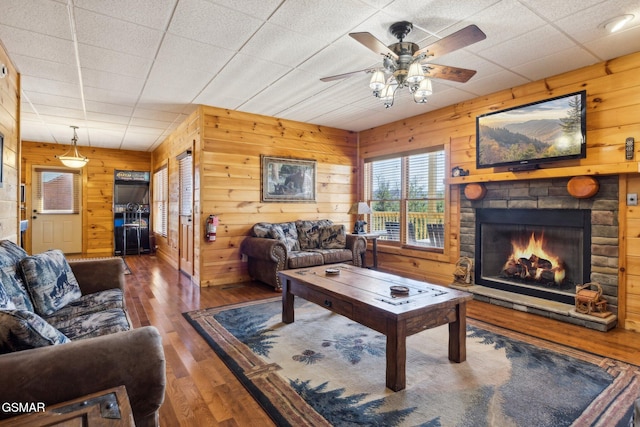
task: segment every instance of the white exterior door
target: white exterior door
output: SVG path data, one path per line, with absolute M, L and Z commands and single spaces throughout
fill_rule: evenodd
M 31 233 L 32 239 L 31 246 L 33 255 L 50 249 L 59 249 L 66 254 L 82 252 L 81 176 L 81 171 L 63 168 L 34 167 L 32 175 L 33 188 L 32 192 Z

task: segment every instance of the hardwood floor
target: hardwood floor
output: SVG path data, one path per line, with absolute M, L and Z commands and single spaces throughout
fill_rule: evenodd
M 126 261 L 133 273 L 126 276 L 126 297 L 129 313 L 135 326 L 152 325 L 157 327 L 162 335 L 167 363 L 167 384 L 165 401 L 161 409 L 161 426 L 271 426 L 275 425 L 266 414 L 196 331 L 187 322 L 181 314 L 186 311 L 278 296 L 270 286 L 255 282 L 199 289 L 191 284 L 189 278 L 150 255 L 126 256 Z M 472 301 L 467 305 L 467 316 L 473 318 L 601 355 L 640 365 L 640 334 L 617 329 L 604 333 L 505 308 Z

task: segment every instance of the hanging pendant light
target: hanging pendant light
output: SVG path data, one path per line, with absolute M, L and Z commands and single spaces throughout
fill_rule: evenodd
M 88 163 L 89 159 L 78 152 L 77 145 L 77 135 L 76 130 L 79 128 L 76 126 L 70 126 L 73 130 L 72 146 L 67 152 L 62 155 L 56 156 L 62 163 L 64 165 L 70 168 L 82 168 Z

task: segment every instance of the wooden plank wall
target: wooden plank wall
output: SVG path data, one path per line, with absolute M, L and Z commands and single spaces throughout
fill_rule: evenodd
M 0 80 L 0 132 L 4 137 L 4 145 L 2 153 L 2 171 L 0 193 L 0 239 L 8 239 L 19 243 L 19 199 L 20 183 L 19 172 L 20 148 L 19 139 L 20 131 L 19 126 L 20 104 L 20 77 L 1 43 L 0 44 L 0 64 L 6 65 L 8 69 L 8 75 Z
M 640 153 L 636 142 L 636 158 L 632 161 L 626 161 L 624 155 L 625 138 L 631 136 L 640 142 L 640 52 L 467 101 L 421 115 L 360 132 L 360 157 L 364 160 L 381 156 L 435 146 L 442 146 L 449 154 L 449 167 L 458 166 L 470 170 L 470 177 L 448 179 L 451 217 L 448 224 L 446 258 L 428 253 L 417 253 L 379 245 L 379 262 L 381 267 L 400 274 L 428 279 L 440 283 L 450 283 L 454 265 L 458 258 L 459 205 L 456 200 L 460 185 L 470 182 L 499 181 L 583 175 L 620 174 L 622 183 L 640 194 L 640 181 L 638 177 Z M 475 170 L 475 119 L 477 115 L 520 105 L 580 90 L 587 90 L 587 159 L 560 163 L 541 170 L 515 173 L 499 169 Z M 640 215 L 637 208 L 628 210 L 621 196 L 621 254 L 628 247 L 627 257 L 621 257 L 620 266 L 627 274 L 621 274 L 620 299 L 626 301 L 626 307 L 620 307 L 623 321 L 626 312 L 626 328 L 640 328 L 640 288 L 637 280 L 640 275 Z
M 152 153 L 152 173 L 165 166 L 168 168 L 169 186 L 168 231 L 168 236 L 155 235 L 155 242 L 157 246 L 157 255 L 175 268 L 179 268 L 179 174 L 177 156 L 189 149 L 195 150 L 200 138 L 200 108 L 198 108 Z M 198 212 L 199 189 L 198 154 L 194 152 L 194 186 L 194 214 Z M 195 254 L 193 278 L 195 282 L 199 276 L 199 251 L 195 250 Z M 200 230 L 198 229 L 193 231 L 196 239 L 194 243 L 198 248 Z
M 201 106 L 200 137 L 195 148 L 194 157 L 197 178 L 196 205 L 194 219 L 196 238 L 200 238 L 206 217 L 210 214 L 217 214 L 220 220 L 216 242 L 197 241 L 195 252 L 199 254 L 200 275 L 198 279 L 201 286 L 212 286 L 239 282 L 248 279 L 246 264 L 241 261 L 240 246 L 254 224 L 261 221 L 272 222 L 327 218 L 352 228 L 353 217 L 347 214 L 356 194 L 356 179 L 355 174 L 357 137 L 355 133 L 271 117 Z M 261 203 L 261 155 L 317 160 L 317 201 L 312 203 Z M 172 139 L 188 130 L 182 129 L 173 134 Z M 171 252 L 171 257 L 176 258 L 178 254 Z M 161 156 L 154 151 L 154 159 Z M 177 179 L 170 172 L 170 179 Z
M 90 159 L 87 165 L 82 169 L 83 179 L 83 186 L 82 190 L 83 198 L 83 253 L 104 255 L 113 254 L 114 248 L 113 196 L 114 178 L 114 170 L 132 170 L 149 171 L 151 166 L 151 155 L 147 152 L 108 149 L 79 146 L 79 151 Z M 22 141 L 22 152 L 21 173 L 26 192 L 26 212 L 31 212 L 32 166 L 47 166 L 62 167 L 61 162 L 54 157 L 63 153 L 69 149 L 69 145 L 41 143 L 28 141 Z M 27 234 L 26 243 L 26 250 L 30 252 L 30 238 Z M 69 139 L 73 135 L 70 130 Z

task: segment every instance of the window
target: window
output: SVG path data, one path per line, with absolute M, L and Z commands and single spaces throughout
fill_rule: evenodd
M 41 214 L 78 214 L 80 211 L 80 201 L 81 176 L 79 171 L 73 171 L 39 168 L 35 169 L 36 175 L 35 180 L 36 186 L 37 206 L 33 207 Z
M 444 150 L 423 153 L 371 161 L 365 164 L 365 193 L 372 210 L 369 227 L 372 232 L 383 233 L 382 240 L 420 248 L 444 248 L 444 224 L 445 192 L 444 177 L 445 165 Z
M 166 165 L 154 173 L 153 178 L 153 213 L 154 217 L 153 226 L 153 232 L 161 235 L 166 238 L 168 225 L 167 224 L 168 220 L 167 216 L 168 210 L 168 170 Z
M 179 191 L 180 201 L 179 205 L 180 209 L 179 215 L 186 216 L 191 216 L 192 212 L 193 198 L 193 164 L 191 151 L 187 151 L 178 157 L 179 177 Z

